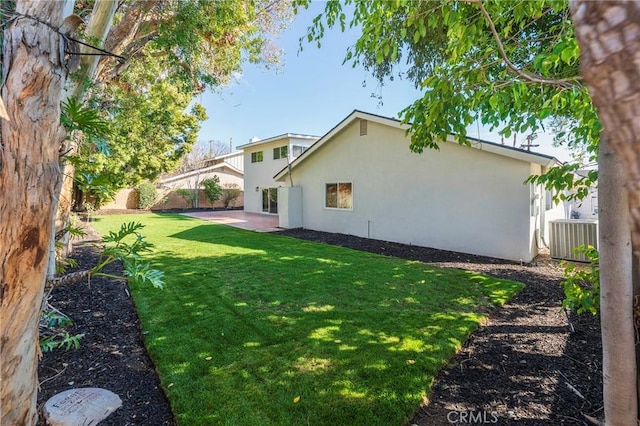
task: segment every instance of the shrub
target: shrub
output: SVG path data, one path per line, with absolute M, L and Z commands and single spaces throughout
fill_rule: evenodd
M 564 289 L 565 298 L 562 304 L 563 308 L 572 310 L 580 314 L 586 312 L 597 314 L 600 304 L 600 290 L 598 262 L 599 258 L 598 252 L 594 247 L 590 245 L 586 247 L 583 245 L 575 249 L 576 254 L 585 254 L 590 261 L 588 269 L 582 267 L 578 267 L 574 264 L 563 262 L 565 268 L 564 273 L 564 279 L 561 283 Z
M 145 226 L 139 223 L 131 222 L 122 224 L 118 232 L 111 232 L 102 238 L 103 250 L 97 265 L 89 270 L 82 270 L 66 274 L 64 270 L 60 271 L 64 274 L 47 280 L 48 292 L 44 299 L 39 328 L 39 345 L 43 353 L 64 347 L 67 351 L 72 347 L 77 349 L 84 334 L 71 335 L 66 329 L 73 324 L 70 318 L 49 303 L 49 295 L 51 290 L 56 287 L 77 283 L 92 276 L 101 276 L 113 278 L 125 278 L 131 283 L 142 285 L 150 284 L 157 288 L 163 289 L 164 283 L 164 272 L 155 269 L 151 269 L 150 264 L 142 260 L 141 253 L 150 251 L 153 246 L 138 231 Z M 123 276 L 119 276 L 109 272 L 104 272 L 104 267 L 115 262 L 121 262 L 123 269 Z M 79 228 L 69 229 L 69 232 L 77 234 L 83 231 Z M 73 264 L 68 266 L 77 266 L 77 262 Z M 136 238 L 127 238 L 133 235 Z
M 240 196 L 241 192 L 240 185 L 233 183 L 228 183 L 223 185 L 222 201 L 225 208 L 228 208 L 230 204 L 236 200 Z
M 198 192 L 196 189 L 195 191 L 190 189 L 181 188 L 176 190 L 175 189 L 176 195 L 177 194 L 182 198 L 184 199 L 188 206 L 186 207 L 196 208 L 197 206 L 197 198 Z
M 157 192 L 155 186 L 150 183 L 143 183 L 137 187 L 139 196 L 138 203 L 138 207 L 141 209 L 147 209 L 154 205 L 157 197 Z
M 223 192 L 220 183 L 219 177 L 214 175 L 212 178 L 207 178 L 202 181 L 203 190 L 205 195 L 211 204 L 214 204 L 221 197 Z

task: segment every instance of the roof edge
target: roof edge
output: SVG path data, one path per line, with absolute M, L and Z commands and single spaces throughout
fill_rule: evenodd
M 236 149 L 242 150 L 248 147 L 258 146 L 264 144 L 287 138 L 292 139 L 290 138 L 306 139 L 313 140 L 317 140 L 321 137 L 317 136 L 298 133 L 285 133 L 280 135 L 274 136 L 256 141 L 237 146 Z
M 313 144 L 301 155 L 292 162 L 277 173 L 273 178 L 276 181 L 282 180 L 295 167 L 311 155 L 323 145 L 331 139 L 355 119 L 364 119 L 405 130 L 411 130 L 411 123 L 405 123 L 398 119 L 383 116 L 355 109 L 330 130 L 321 137 Z M 471 142 L 470 147 L 490 152 L 519 160 L 541 165 L 545 167 L 550 167 L 563 164 L 558 159 L 552 156 L 535 152 L 525 150 L 477 138 L 467 136 L 464 138 Z M 445 142 L 458 143 L 455 139 L 455 135 L 449 135 Z
M 238 174 L 244 175 L 243 171 L 226 162 L 222 162 L 214 165 L 192 170 L 162 179 L 157 181 L 160 184 L 165 184 L 197 175 L 201 173 L 205 173 L 217 170 L 218 169 L 227 168 L 234 172 Z

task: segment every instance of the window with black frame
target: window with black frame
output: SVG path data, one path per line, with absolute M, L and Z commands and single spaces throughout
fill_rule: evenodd
M 273 159 L 276 160 L 278 159 L 287 158 L 288 152 L 288 146 L 280 146 L 282 147 L 277 147 L 273 149 Z

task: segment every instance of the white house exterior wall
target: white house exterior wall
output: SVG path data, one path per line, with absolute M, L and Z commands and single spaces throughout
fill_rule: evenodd
M 540 205 L 541 218 L 538 226 L 541 226 L 541 230 L 540 234 L 543 238 L 536 241 L 539 247 L 547 246 L 550 239 L 550 227 L 549 222 L 554 220 L 563 219 L 567 219 L 566 215 L 564 203 L 561 201 L 557 203 L 553 201 L 553 194 L 546 191 L 541 184 L 540 189 L 541 196 Z M 544 173 L 548 170 L 539 165 L 532 164 L 532 169 L 531 173 L 536 175 Z M 547 210 L 547 205 L 550 207 Z
M 287 137 L 266 143 L 256 142 L 256 146 L 246 146 L 243 148 L 244 152 L 244 163 L 245 167 L 244 176 L 244 185 L 245 191 L 244 206 L 244 210 L 248 212 L 262 212 L 262 188 L 274 188 L 286 186 L 285 183 L 274 181 L 273 176 L 282 169 L 287 166 L 287 158 L 273 159 L 273 148 L 284 146 L 289 146 L 288 152 L 291 155 L 292 150 L 291 145 L 299 145 L 308 146 L 313 142 L 306 139 L 302 139 Z M 251 153 L 263 151 L 263 162 L 251 163 Z
M 293 171 L 293 184 L 302 187 L 302 206 L 304 227 L 308 229 L 342 233 L 371 238 L 528 262 L 536 255 L 535 232 L 535 217 L 531 217 L 530 186 L 523 183 L 530 174 L 531 163 L 450 143 L 442 143 L 439 151 L 427 150 L 421 155 L 409 152 L 409 141 L 403 130 L 368 121 L 368 135 L 360 136 L 357 119 L 314 153 L 313 161 L 302 162 Z M 353 210 L 324 209 L 325 184 L 333 182 L 352 182 Z

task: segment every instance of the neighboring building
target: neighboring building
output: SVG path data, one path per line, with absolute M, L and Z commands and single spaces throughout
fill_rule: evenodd
M 242 151 L 236 151 L 231 153 L 230 153 L 203 160 L 202 168 L 204 168 L 224 163 L 235 169 L 239 170 L 244 172 L 244 155 Z
M 565 206 L 568 212 L 567 217 L 573 219 L 598 219 L 598 192 L 597 185 L 593 187 L 589 188 L 588 194 L 583 200 L 573 200 L 565 202 Z M 588 169 L 577 170 L 576 174 L 581 177 L 586 177 L 590 170 Z
M 244 197 L 244 210 L 250 212 L 256 212 L 278 214 L 278 187 L 285 184 L 274 181 L 273 176 L 290 162 L 299 156 L 312 144 L 318 140 L 317 136 L 304 135 L 289 133 L 261 140 L 254 137 L 250 143 L 237 147 L 244 151 L 244 160 L 245 164 L 244 183 L 245 192 Z
M 173 189 L 194 189 L 201 186 L 202 181 L 213 176 L 218 176 L 221 185 L 228 184 L 237 184 L 242 189 L 244 186 L 244 156 L 241 150 L 232 153 L 219 156 L 209 159 L 203 161 L 203 167 L 186 172 L 171 175 L 163 178 L 158 181 L 158 185 L 162 188 Z
M 570 202 L 570 217 L 573 219 L 598 219 L 598 192 L 597 188 L 589 189 L 588 195 L 582 200 L 574 200 Z
M 165 176 L 156 183 L 158 190 L 158 202 L 151 208 L 158 209 L 167 209 L 192 207 L 174 190 L 181 189 L 189 189 L 201 188 L 202 181 L 217 175 L 221 186 L 227 184 L 237 184 L 242 191 L 244 184 L 243 175 L 244 157 L 241 151 L 232 153 L 219 156 L 203 161 L 201 168 Z M 136 188 L 126 188 L 121 190 L 115 195 L 113 200 L 100 208 L 103 210 L 138 209 L 138 197 Z M 212 205 L 206 199 L 203 190 L 199 189 L 198 196 L 198 207 L 222 207 L 222 202 L 218 202 Z M 243 199 L 242 194 L 230 205 L 233 207 L 242 206 Z
M 302 227 L 313 230 L 348 234 L 376 239 L 527 262 L 534 258 L 548 233 L 548 220 L 564 218 L 564 206 L 555 204 L 541 186 L 524 183 L 530 175 L 542 173 L 559 163 L 554 157 L 469 138 L 470 146 L 459 145 L 452 137 L 440 144 L 440 150 L 426 150 L 422 155 L 409 151 L 410 138 L 406 133 L 409 127 L 396 120 L 358 111 L 354 111 L 287 167 L 283 167 L 273 178 L 283 186 L 279 192 L 280 226 L 285 228 Z M 246 183 L 247 192 L 254 192 L 254 185 Z M 245 156 L 255 151 L 245 147 Z

